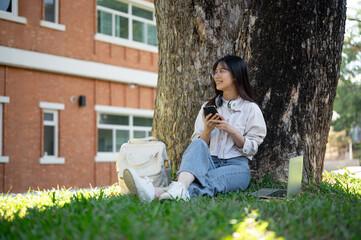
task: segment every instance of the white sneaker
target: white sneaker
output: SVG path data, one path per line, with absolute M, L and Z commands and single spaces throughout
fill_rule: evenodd
M 138 174 L 132 169 L 125 169 L 123 173 L 124 182 L 131 193 L 132 194 L 138 196 L 138 197 L 141 201 L 145 201 L 150 202 L 155 198 L 155 189 L 152 183 L 152 180 L 146 177 L 144 179 L 138 176 Z
M 159 200 L 171 199 L 172 200 L 178 200 L 183 199 L 181 200 L 187 201 L 190 199 L 189 192 L 181 182 L 174 182 L 170 184 L 169 189 L 169 190 L 163 193 L 159 196 Z

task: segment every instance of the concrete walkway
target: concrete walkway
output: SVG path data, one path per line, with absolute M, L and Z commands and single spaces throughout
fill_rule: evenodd
M 356 159 L 352 160 L 325 160 L 324 163 L 324 170 L 330 172 L 334 171 L 333 172 L 341 174 L 345 174 L 346 172 L 345 168 L 346 169 L 351 173 L 353 177 L 361 178 L 361 171 L 360 160 Z
M 359 166 L 352 166 L 350 167 L 346 167 L 347 170 L 352 174 L 351 176 L 359 178 L 361 178 L 361 167 Z M 340 169 L 333 172 L 337 173 L 342 174 L 342 175 L 346 173 L 347 172 L 343 169 Z

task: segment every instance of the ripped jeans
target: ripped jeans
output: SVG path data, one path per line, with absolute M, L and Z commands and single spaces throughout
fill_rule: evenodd
M 244 190 L 248 187 L 250 180 L 250 170 L 247 158 L 242 156 L 229 159 L 220 159 L 215 156 L 211 156 L 207 144 L 201 139 L 194 139 L 183 154 L 182 161 L 178 174 L 184 171 L 192 173 L 196 178 L 190 186 L 188 190 L 191 198 L 194 198 L 200 195 L 204 195 L 213 196 L 219 193 L 225 193 L 240 190 Z

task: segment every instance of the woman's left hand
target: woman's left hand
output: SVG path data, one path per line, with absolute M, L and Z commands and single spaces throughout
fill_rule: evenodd
M 212 120 L 208 120 L 211 122 L 216 123 L 216 128 L 217 128 L 226 132 L 230 134 L 232 137 L 237 147 L 242 148 L 243 148 L 245 140 L 245 137 L 240 134 L 236 129 L 236 128 L 229 123 L 228 122 L 225 118 L 217 113 L 218 119 Z
M 226 132 L 230 134 L 237 132 L 237 131 L 224 117 L 219 114 L 215 114 L 218 115 L 219 119 L 215 120 L 210 120 L 208 121 L 216 123 L 216 128 L 217 128 Z

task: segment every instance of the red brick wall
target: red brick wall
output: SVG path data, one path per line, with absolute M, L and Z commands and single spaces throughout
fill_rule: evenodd
M 137 87 L 133 89 L 124 84 L 97 80 L 93 80 L 70 76 L 28 70 L 16 68 L 0 66 L 0 93 L 4 93 L 6 87 L 6 93 L 1 95 L 10 96 L 10 103 L 4 105 L 4 128 L 3 155 L 10 157 L 9 163 L 0 163 L 0 191 L 7 192 L 10 188 L 12 192 L 22 192 L 31 189 L 45 189 L 58 186 L 73 187 L 103 186 L 113 184 L 118 180 L 115 170 L 115 163 L 95 163 L 94 158 L 97 152 L 96 142 L 97 132 L 96 113 L 93 105 L 106 105 L 147 109 L 154 109 L 155 89 L 146 87 Z M 52 102 L 64 104 L 65 110 L 59 110 L 59 157 L 65 157 L 65 164 L 40 164 L 39 160 L 42 155 L 42 110 L 39 106 L 39 102 Z M 72 102 L 70 97 L 74 96 L 78 99 L 80 95 L 86 95 L 86 107 L 78 107 L 78 101 Z
M 96 163 L 94 159 L 97 153 L 97 115 L 93 105 L 103 105 L 147 109 L 154 109 L 155 93 L 155 88 L 139 86 L 133 88 L 128 84 L 63 75 L 6 66 L 0 65 L 0 96 L 10 96 L 10 103 L 3 103 L 3 156 L 9 156 L 9 163 L 0 163 L 0 192 L 23 192 L 29 189 L 47 189 L 58 186 L 73 187 L 105 186 L 115 183 L 117 179 L 115 168 L 115 163 Z M 19 16 L 27 18 L 27 24 L 22 24 L 0 19 L 0 46 L 4 46 L 114 65 L 129 68 L 157 72 L 158 54 L 150 52 L 94 40 L 96 32 L 96 0 L 60 1 L 60 23 L 66 26 L 66 31 L 59 31 L 39 26 L 43 16 L 41 0 L 19 0 Z M 39 106 L 39 102 L 52 102 L 64 104 L 65 110 L 59 110 L 59 157 L 65 157 L 65 164 L 40 164 L 39 160 L 42 155 L 42 110 Z M 78 98 L 81 94 L 86 96 L 86 107 L 78 107 Z M 77 98 L 75 103 L 70 100 L 73 95 Z
M 19 0 L 19 5 L 18 15 L 27 18 L 27 24 L 21 24 L 0 19 L 0 45 L 39 52 L 85 60 L 98 62 L 130 68 L 154 72 L 158 72 L 158 54 L 146 51 L 94 40 L 94 37 L 97 31 L 96 6 L 96 0 L 60 1 L 59 23 L 65 25 L 66 31 L 60 31 L 40 26 L 40 20 L 42 20 L 42 0 Z

